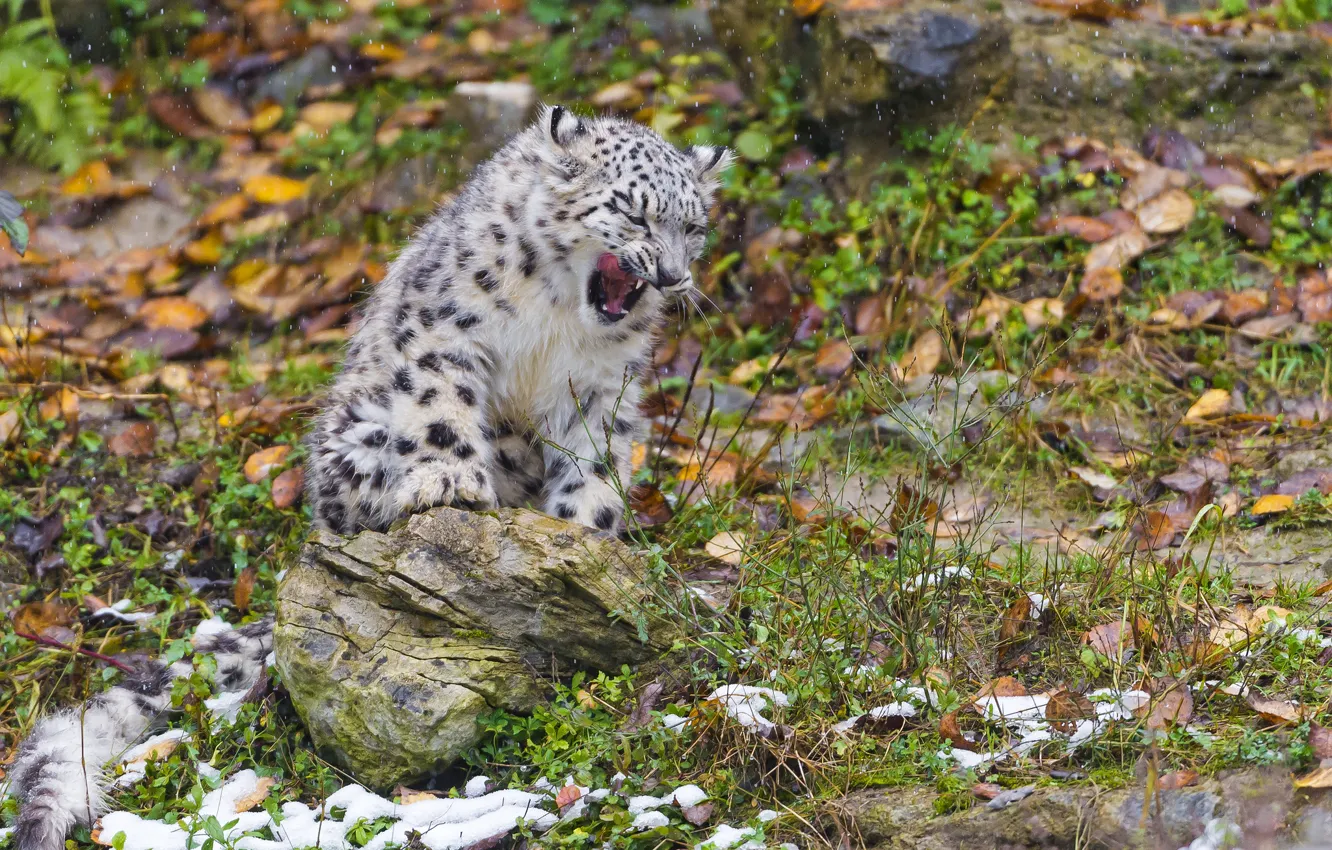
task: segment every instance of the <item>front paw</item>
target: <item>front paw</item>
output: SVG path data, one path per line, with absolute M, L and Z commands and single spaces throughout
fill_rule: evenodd
M 484 463 L 475 457 L 462 460 L 437 460 L 419 464 L 412 469 L 403 480 L 398 498 L 399 506 L 406 511 L 415 512 L 438 506 L 450 506 L 473 510 L 492 509 L 497 503 L 494 489 Z
M 546 503 L 546 512 L 550 515 L 576 522 L 610 536 L 618 536 L 624 529 L 625 503 L 612 488 L 607 486 L 598 488 L 587 487 L 574 494 L 554 497 Z

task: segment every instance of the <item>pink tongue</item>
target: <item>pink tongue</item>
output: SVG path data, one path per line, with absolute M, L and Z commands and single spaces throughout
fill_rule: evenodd
M 597 269 L 602 275 L 602 286 L 605 297 L 604 308 L 608 313 L 624 313 L 624 302 L 632 288 L 634 277 L 624 272 L 621 268 L 618 260 L 613 254 L 605 253 L 598 258 Z

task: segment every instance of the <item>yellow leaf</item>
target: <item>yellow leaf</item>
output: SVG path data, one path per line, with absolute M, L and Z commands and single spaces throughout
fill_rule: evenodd
M 204 324 L 208 318 L 208 314 L 197 304 L 185 297 L 179 296 L 169 296 L 150 300 L 144 303 L 138 312 L 138 319 L 149 329 L 169 328 L 179 330 L 192 330 Z
M 284 462 L 291 449 L 290 445 L 278 445 L 255 452 L 247 459 L 244 465 L 245 476 L 250 483 L 258 483 L 266 478 L 278 467 Z
M 0 446 L 4 446 L 19 433 L 19 415 L 16 410 L 12 409 L 0 412 Z
M 103 160 L 89 162 L 84 165 L 62 184 L 61 193 L 67 195 L 86 195 L 108 190 L 113 181 L 109 167 Z
M 1261 497 L 1254 505 L 1250 513 L 1255 516 L 1283 513 L 1291 508 L 1295 500 L 1293 496 L 1280 494 L 1270 494 Z
M 214 204 L 202 214 L 196 223 L 202 227 L 209 227 L 219 224 L 239 220 L 249 206 L 250 200 L 243 194 L 238 193 L 222 199 Z
M 1303 776 L 1295 778 L 1294 785 L 1299 788 L 1332 788 L 1332 767 L 1320 767 Z
M 1139 224 L 1145 232 L 1158 234 L 1173 233 L 1182 229 L 1194 218 L 1195 206 L 1188 193 L 1181 189 L 1170 189 L 1143 203 L 1137 210 Z
M 252 177 L 243 182 L 243 190 L 250 198 L 261 203 L 277 204 L 286 203 L 303 198 L 309 193 L 310 185 L 308 181 L 297 180 L 278 175 L 269 175 L 265 174 Z
M 310 104 L 303 108 L 299 115 L 300 120 L 306 123 L 319 132 L 323 132 L 337 125 L 347 123 L 355 116 L 357 109 L 356 104 L 330 101 L 323 101 Z
M 394 61 L 405 57 L 406 53 L 401 47 L 383 42 L 370 42 L 361 46 L 359 53 L 366 58 L 383 61 Z
M 743 532 L 728 532 L 721 532 L 708 541 L 705 547 L 705 552 L 710 556 L 732 566 L 737 566 L 741 563 L 747 539 Z
M 1231 396 L 1228 391 L 1218 388 L 1206 390 L 1189 409 L 1184 418 L 1186 422 L 1196 422 L 1229 413 L 1231 403 Z
M 273 102 L 260 108 L 250 120 L 250 131 L 257 134 L 265 133 L 270 130 L 280 122 L 284 113 L 283 107 Z
M 188 243 L 183 249 L 184 256 L 196 265 L 215 265 L 221 260 L 224 246 L 220 235 L 215 230 L 209 232 L 198 240 Z

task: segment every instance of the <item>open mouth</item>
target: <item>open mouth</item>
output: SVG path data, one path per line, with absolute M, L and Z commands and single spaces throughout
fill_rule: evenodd
M 619 261 L 613 254 L 605 253 L 598 258 L 597 266 L 590 276 L 588 283 L 588 299 L 600 315 L 610 322 L 618 322 L 631 311 L 645 291 L 645 281 L 621 269 Z

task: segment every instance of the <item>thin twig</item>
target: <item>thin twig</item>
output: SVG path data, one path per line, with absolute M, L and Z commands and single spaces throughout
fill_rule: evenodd
M 81 647 L 73 647 L 51 638 L 39 635 L 34 635 L 15 631 L 14 634 L 18 637 L 26 639 L 40 645 L 72 652 L 89 657 L 114 667 L 125 673 L 133 673 L 133 668 L 121 661 L 105 654 Z

